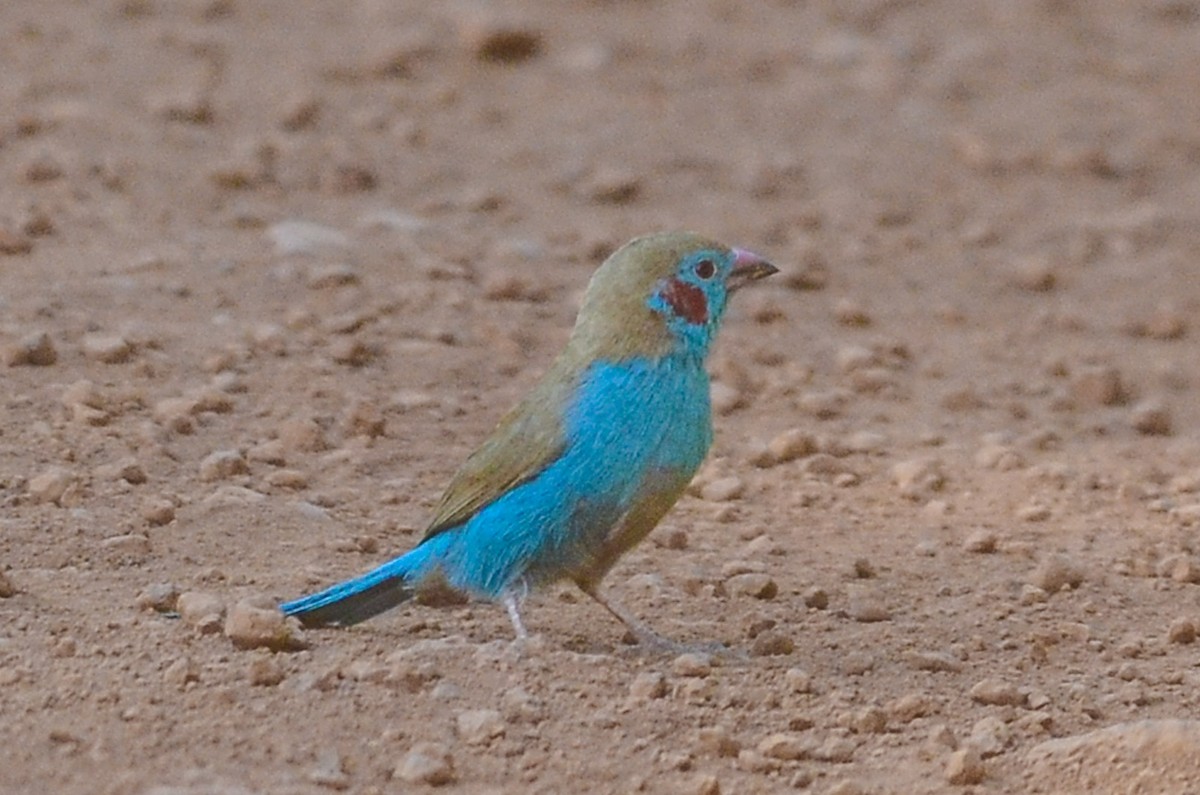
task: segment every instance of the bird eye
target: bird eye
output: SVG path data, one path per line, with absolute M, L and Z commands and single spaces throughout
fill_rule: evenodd
M 693 270 L 697 277 L 703 280 L 711 279 L 715 275 L 716 267 L 711 259 L 701 259 L 694 265 Z

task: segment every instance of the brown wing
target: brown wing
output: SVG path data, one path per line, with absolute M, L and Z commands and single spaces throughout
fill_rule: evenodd
M 440 533 L 463 524 L 479 511 L 511 489 L 534 478 L 562 454 L 566 444 L 563 426 L 563 412 L 578 380 L 577 370 L 564 357 L 555 363 L 525 399 L 504 416 L 487 440 L 471 454 L 456 473 L 444 493 L 425 534 L 426 540 Z

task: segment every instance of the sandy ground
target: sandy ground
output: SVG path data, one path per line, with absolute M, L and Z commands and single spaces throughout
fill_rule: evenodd
M 1200 4 L 1187 0 L 887 0 L 418 3 L 405 1 L 49 0 L 0 3 L 0 792 L 184 795 L 406 791 L 728 793 L 1180 793 L 1200 791 L 1198 630 L 1200 623 L 1200 355 Z M 539 375 L 565 338 L 590 270 L 630 236 L 687 227 L 768 255 L 785 273 L 739 296 L 712 362 L 718 442 L 691 495 L 610 576 L 610 590 L 661 631 L 686 642 L 724 641 L 735 659 L 638 654 L 600 608 L 565 587 L 532 596 L 524 610 L 535 641 L 516 650 L 504 611 L 492 605 L 406 606 L 351 630 L 307 632 L 300 651 L 237 648 L 222 618 L 351 576 L 411 546 L 452 470 Z

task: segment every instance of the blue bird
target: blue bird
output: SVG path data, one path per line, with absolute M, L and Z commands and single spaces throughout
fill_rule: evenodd
M 451 481 L 417 547 L 367 573 L 280 606 L 307 626 L 353 625 L 389 609 L 433 585 L 504 604 L 519 640 L 528 637 L 519 613 L 519 602 L 531 588 L 569 579 L 621 621 L 641 644 L 671 645 L 600 590 L 600 582 L 623 554 L 645 538 L 682 494 L 708 452 L 712 439 L 709 380 L 704 364 L 724 314 L 729 294 L 778 270 L 760 256 L 685 232 L 654 234 L 631 241 L 611 255 L 593 274 L 568 344 L 526 398 L 503 418 L 489 438 L 467 459 Z

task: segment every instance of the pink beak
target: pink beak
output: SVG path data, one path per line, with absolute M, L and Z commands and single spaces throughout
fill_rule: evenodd
M 726 282 L 727 291 L 731 293 L 740 289 L 750 283 L 777 273 L 778 269 L 765 259 L 758 255 L 743 249 L 733 248 L 734 258 L 734 263 Z

